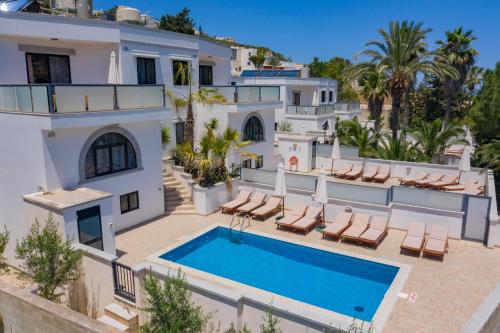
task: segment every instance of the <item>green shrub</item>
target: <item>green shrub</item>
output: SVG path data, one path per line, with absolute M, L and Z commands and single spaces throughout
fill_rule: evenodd
M 10 238 L 10 230 L 9 232 L 4 224 L 4 231 L 2 232 L 0 232 L 0 269 L 4 264 L 4 259 L 3 255 Z
M 179 270 L 176 276 L 166 276 L 162 285 L 159 279 L 151 275 L 145 278 L 144 287 L 147 294 L 146 303 L 143 309 L 149 315 L 150 319 L 148 323 L 144 324 L 141 328 L 142 333 L 175 333 L 179 332 L 194 333 L 200 333 L 204 331 L 209 316 L 204 315 L 201 307 L 195 305 L 191 300 L 191 292 L 188 290 L 184 275 Z
M 279 327 L 278 325 L 279 323 L 279 319 L 274 314 L 272 303 L 271 303 L 269 307 L 267 309 L 265 315 L 263 318 L 264 322 L 260 325 L 261 333 L 282 333 L 282 331 Z
M 38 288 L 39 295 L 47 299 L 56 302 L 60 302 L 60 298 L 62 294 L 61 289 L 79 278 L 80 274 L 78 266 L 81 255 L 79 252 L 73 249 L 71 243 L 63 238 L 59 231 L 59 227 L 50 212 L 48 218 L 44 226 L 37 221 L 31 227 L 27 236 L 18 243 L 16 247 L 16 252 L 17 258 L 23 260 L 21 267 L 26 275 L 28 275 Z

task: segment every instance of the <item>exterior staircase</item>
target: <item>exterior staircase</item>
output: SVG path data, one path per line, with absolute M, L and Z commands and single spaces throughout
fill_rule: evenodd
M 139 332 L 138 314 L 132 311 L 126 307 L 119 305 L 115 303 L 111 303 L 104 308 L 104 315 L 98 318 L 97 320 L 110 326 L 114 328 L 119 332 L 134 333 Z
M 165 208 L 165 214 L 170 215 L 188 215 L 197 214 L 189 193 L 179 181 L 170 173 L 164 172 L 163 175 L 164 192 Z

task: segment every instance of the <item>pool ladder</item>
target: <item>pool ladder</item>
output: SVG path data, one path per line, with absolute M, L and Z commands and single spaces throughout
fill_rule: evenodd
M 239 213 L 238 212 L 234 214 L 233 215 L 230 225 L 229 230 L 230 241 L 240 244 L 241 244 L 242 240 L 242 234 L 244 228 L 245 230 L 245 223 L 247 220 L 247 227 L 251 226 L 250 225 L 250 221 L 251 217 L 248 214 L 243 216 Z M 236 231 L 236 227 L 237 227 L 239 226 L 237 234 L 233 237 L 233 231 L 237 232 Z

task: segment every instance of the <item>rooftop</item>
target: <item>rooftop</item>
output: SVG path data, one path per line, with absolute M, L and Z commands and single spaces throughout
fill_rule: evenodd
M 80 187 L 73 190 L 57 190 L 53 192 L 39 192 L 23 196 L 23 199 L 28 202 L 35 204 L 51 209 L 61 210 L 75 206 L 107 198 L 112 196 L 112 194 L 88 188 Z

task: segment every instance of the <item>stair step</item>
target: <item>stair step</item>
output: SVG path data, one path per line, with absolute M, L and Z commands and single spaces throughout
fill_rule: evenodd
M 177 206 L 176 209 L 177 211 L 184 210 L 195 210 L 195 207 L 192 205 L 179 205 L 181 206 Z
M 166 186 L 172 187 L 175 186 L 182 186 L 182 184 L 178 181 L 167 181 L 165 182 L 164 180 L 163 184 Z
M 112 303 L 107 305 L 104 309 L 104 314 L 109 317 L 119 322 L 128 327 L 134 327 L 138 325 L 138 314 L 132 311 L 126 307 L 115 303 Z
M 165 210 L 165 214 L 168 215 L 200 215 L 196 212 L 197 211 L 193 209 L 191 210 Z
M 106 315 L 100 316 L 97 320 L 107 325 L 112 327 L 121 332 L 125 332 L 127 333 L 130 331 L 128 326 L 127 326 L 116 320 Z

